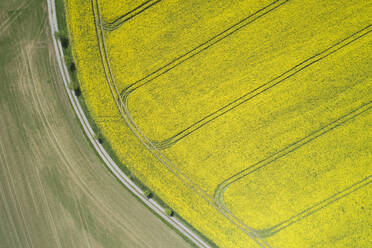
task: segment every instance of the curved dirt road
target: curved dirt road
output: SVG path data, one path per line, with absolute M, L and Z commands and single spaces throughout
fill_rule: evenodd
M 185 241 L 153 214 L 115 179 L 97 156 L 90 143 L 83 134 L 79 123 L 71 110 L 71 106 L 61 79 L 50 34 L 46 1 L 42 0 L 13 0 L 0 3 L 0 21 L 6 21 L 0 32 L 0 75 L 2 80 L 0 84 L 0 206 L 0 247 L 40 248 L 47 247 L 170 247 L 190 247 Z
M 95 139 L 95 135 L 86 118 L 77 98 L 72 91 L 68 89 L 68 82 L 70 82 L 69 74 L 64 63 L 62 48 L 60 42 L 53 37 L 53 42 L 56 52 L 59 67 L 61 72 L 65 87 L 72 105 L 79 119 L 84 130 L 90 141 L 99 155 L 114 175 L 135 195 L 141 200 L 158 215 L 181 233 L 199 247 L 210 247 L 207 243 L 178 219 L 175 217 L 170 217 L 165 214 L 165 209 L 152 199 L 148 199 L 144 196 L 144 192 L 131 181 L 128 176 L 125 175 L 107 153 L 99 142 Z M 54 0 L 48 0 L 48 4 L 49 20 L 52 33 L 58 31 L 58 27 L 56 17 Z

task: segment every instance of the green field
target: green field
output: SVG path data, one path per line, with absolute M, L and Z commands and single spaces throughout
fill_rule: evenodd
M 119 183 L 100 160 L 85 137 L 67 96 L 57 65 L 48 22 L 47 2 L 43 0 L 16 0 L 14 1 L 0 1 L 0 114 L 0 244 L 1 248 L 100 247 L 190 247 L 185 241 L 146 208 Z

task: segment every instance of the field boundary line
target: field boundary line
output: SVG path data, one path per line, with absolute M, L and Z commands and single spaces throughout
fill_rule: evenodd
M 106 49 L 102 24 L 100 20 L 99 7 L 98 0 L 91 0 L 96 27 L 98 43 L 100 47 L 101 59 L 103 64 L 106 77 L 111 93 L 121 115 L 128 127 L 144 146 L 160 162 L 171 172 L 187 186 L 191 188 L 194 192 L 204 199 L 208 203 L 245 233 L 262 248 L 270 248 L 270 246 L 262 239 L 256 235 L 254 231 L 232 215 L 220 209 L 221 208 L 214 203 L 214 198 L 205 193 L 199 186 L 192 182 L 192 180 L 183 174 L 166 156 L 156 149 L 150 141 L 135 124 L 124 104 L 119 92 L 116 86 L 114 78 L 111 72 Z
M 364 113 L 368 111 L 372 108 L 372 101 L 363 104 L 359 107 L 333 121 L 319 129 L 311 133 L 307 136 L 289 145 L 283 149 L 264 159 L 255 163 L 243 170 L 230 177 L 219 184 L 215 192 L 215 200 L 224 210 L 233 214 L 227 207 L 224 202 L 224 194 L 230 185 L 269 165 L 279 159 L 291 153 L 313 141 L 320 137 L 350 121 Z M 297 221 L 301 219 L 305 216 L 310 216 L 309 212 L 313 213 L 317 212 L 311 207 L 301 213 L 301 211 L 298 216 L 294 216 L 285 221 L 278 224 L 273 227 L 262 230 L 258 230 L 254 229 L 256 233 L 262 237 L 266 237 L 270 236 L 274 233 L 284 229 L 283 226 L 287 227 L 293 224 Z
M 64 85 L 73 108 L 89 140 L 105 164 L 121 183 L 125 186 L 139 199 L 162 219 L 176 229 L 192 242 L 199 247 L 212 247 L 194 233 L 177 218 L 167 215 L 164 208 L 158 204 L 155 200 L 146 198 L 144 193 L 129 177 L 125 175 L 119 167 L 108 154 L 101 144 L 95 139 L 95 134 L 87 119 L 77 98 L 68 87 L 68 83 L 70 80 L 70 76 L 67 68 L 64 62 L 64 56 L 61 42 L 54 37 L 54 33 L 58 31 L 58 28 L 56 16 L 55 4 L 54 0 L 47 0 L 48 8 L 48 13 L 52 39 L 57 58 L 58 66 L 60 70 Z
M 162 1 L 163 0 L 147 0 L 135 8 L 121 16 L 117 18 L 113 21 L 112 22 L 108 22 L 104 20 L 102 20 L 102 25 L 104 30 L 110 31 L 114 31 L 126 22 L 140 14 L 153 6 L 158 3 Z
M 152 141 L 155 147 L 160 150 L 166 149 L 170 147 L 179 141 L 211 122 L 227 113 L 232 110 L 240 106 L 263 93 L 280 84 L 291 77 L 302 71 L 313 64 L 320 61 L 325 58 L 343 48 L 349 44 L 363 37 L 368 34 L 372 31 L 372 25 L 368 25 L 368 26 L 362 29 L 357 32 L 333 45 L 319 53 L 316 54 L 310 57 L 283 73 L 267 82 L 252 90 L 246 93 L 240 97 L 209 114 L 193 124 L 174 135 L 168 138 L 161 141 Z
M 151 82 L 155 79 L 166 73 L 181 64 L 190 59 L 209 48 L 215 44 L 230 36 L 244 27 L 262 17 L 281 6 L 290 0 L 277 0 L 258 10 L 249 16 L 244 18 L 238 22 L 199 45 L 191 50 L 180 56 L 175 58 L 171 61 L 163 66 L 159 68 L 142 78 L 131 84 L 122 90 L 120 94 L 123 99 L 124 99 L 124 103 L 127 103 L 127 99 L 130 93 L 143 86 Z

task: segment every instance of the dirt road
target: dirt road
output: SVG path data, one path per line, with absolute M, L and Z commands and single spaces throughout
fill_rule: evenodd
M 129 193 L 113 176 L 98 157 L 83 133 L 79 123 L 73 112 L 61 79 L 50 34 L 46 1 L 38 0 L 29 1 L 24 0 L 1 3 L 0 20 L 5 22 L 0 32 L 0 74 L 1 78 L 0 89 L 0 186 L 0 247 L 172 247 L 188 247 L 187 243 Z

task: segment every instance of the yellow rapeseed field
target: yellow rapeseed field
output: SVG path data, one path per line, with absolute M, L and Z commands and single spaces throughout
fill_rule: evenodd
M 246 1 L 242 0 L 228 1 L 193 1 L 175 0 L 167 1 L 163 0 L 134 18 L 128 21 L 119 28 L 106 34 L 106 42 L 112 70 L 115 75 L 117 84 L 121 90 L 141 79 L 143 83 L 156 75 L 148 75 L 203 43 L 208 41 L 214 36 L 222 32 L 231 27 L 243 19 L 248 17 L 257 11 L 271 3 L 271 0 L 255 1 Z M 176 60 L 170 67 L 181 60 Z M 204 47 L 212 43 L 208 42 Z M 274 8 L 270 6 L 268 9 Z
M 372 82 L 367 84 L 372 61 L 370 46 L 372 39 L 372 34 L 365 36 L 292 76 L 282 81 L 273 87 L 261 93 L 197 130 L 164 151 L 175 162 L 206 191 L 213 195 L 214 191 L 219 183 L 235 174 L 307 136 L 371 100 Z M 213 177 L 209 176 L 213 170 Z
M 372 157 L 371 153 L 372 59 L 372 4 L 367 0 L 330 1 L 306 0 L 248 1 L 244 0 L 214 1 L 149 0 L 145 1 L 65 0 L 69 32 L 82 95 L 92 117 L 117 156 L 127 168 L 190 224 L 220 247 L 276 247 L 280 248 L 335 247 L 367 247 L 370 235 L 371 193 Z
M 67 19 L 69 27 L 69 33 L 71 37 L 74 57 L 77 64 L 79 81 L 84 99 L 89 109 L 89 113 L 96 122 L 101 131 L 123 163 L 164 201 L 192 225 L 219 246 L 224 247 L 243 247 L 248 244 L 253 247 L 257 244 L 240 228 L 225 217 L 214 207 L 171 172 L 151 155 L 127 127 L 125 122 L 121 118 L 107 83 L 101 60 L 94 21 L 93 9 L 94 3 L 81 0 L 69 0 L 65 2 L 67 13 Z
M 137 90 L 130 95 L 128 101 L 128 106 L 137 124 L 149 138 L 155 141 L 160 141 L 171 137 L 219 108 L 231 102 L 272 79 L 301 62 L 365 27 L 370 24 L 372 8 L 371 4 L 359 0 L 347 1 L 325 1 L 310 0 L 306 1 L 290 1 L 265 16 L 246 26 L 237 32 L 182 64 Z M 140 66 L 148 60 L 140 57 L 133 63 Z M 122 63 L 132 60 L 121 58 Z M 164 54 L 159 54 L 155 58 L 162 58 Z M 133 69 L 126 65 L 127 70 Z M 172 97 L 176 92 L 178 97 Z
M 310 247 L 319 240 L 319 235 L 325 231 L 336 239 L 349 240 L 354 234 L 346 231 L 350 229 L 358 231 L 360 223 L 354 220 L 359 219 L 368 220 L 370 211 L 360 211 L 369 208 L 372 202 L 365 197 L 356 200 L 349 198 L 349 194 L 356 190 L 364 191 L 364 196 L 367 196 L 368 189 L 362 189 L 372 181 L 372 175 L 370 165 L 372 157 L 370 153 L 372 132 L 365 134 L 359 130 L 366 130 L 372 121 L 371 111 L 361 112 L 344 118 L 347 121 L 319 136 L 314 140 L 288 154 L 266 165 L 261 169 L 247 175 L 241 179 L 232 183 L 225 193 L 225 202 L 228 208 L 241 219 L 245 221 L 268 238 L 269 243 L 274 247 L 298 247 L 298 241 L 304 247 Z M 368 247 L 370 241 L 368 235 L 360 237 L 355 247 Z M 334 216 L 330 218 L 329 213 L 321 211 L 335 200 Z M 324 247 L 331 247 L 336 242 L 325 236 Z M 304 225 L 300 219 L 305 217 L 313 219 L 313 223 Z M 320 226 L 328 222 L 334 223 L 330 230 L 325 230 Z M 356 211 L 343 209 L 345 204 L 354 205 Z M 312 230 L 306 233 L 298 234 L 305 228 Z M 286 244 L 289 240 L 297 240 L 292 245 Z M 279 235 L 275 242 L 271 242 L 271 236 L 275 237 Z M 342 245 L 342 241 L 336 247 L 354 247 Z M 367 230 L 362 230 L 364 234 L 368 234 Z M 331 149 L 332 153 L 323 152 Z

